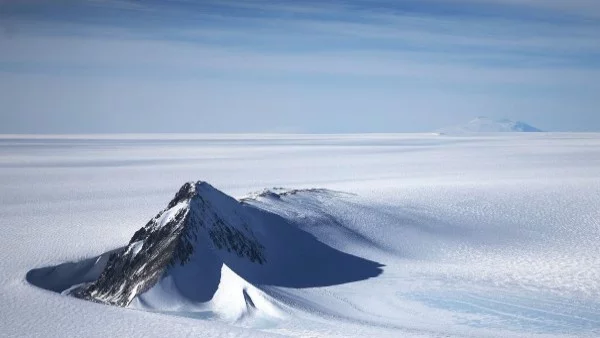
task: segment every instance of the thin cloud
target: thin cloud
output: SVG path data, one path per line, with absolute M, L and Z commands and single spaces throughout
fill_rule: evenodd
M 351 87 L 364 94 L 362 105 L 374 101 L 390 110 L 396 103 L 394 89 L 411 90 L 414 109 L 430 113 L 431 92 L 454 92 L 458 98 L 449 99 L 448 110 L 458 111 L 466 106 L 458 101 L 478 99 L 482 107 L 487 102 L 521 102 L 521 107 L 536 107 L 526 96 L 546 97 L 556 103 L 561 97 L 570 102 L 586 102 L 588 111 L 595 99 L 590 93 L 600 88 L 600 22 L 592 20 L 598 6 L 586 1 L 441 0 L 306 2 L 237 1 L 112 1 L 90 0 L 86 2 L 35 5 L 31 3 L 4 3 L 0 19 L 10 18 L 12 33 L 9 39 L 0 37 L 0 66 L 5 88 L 11 88 L 17 78 L 55 78 L 63 87 L 52 88 L 58 94 L 74 89 L 85 80 L 89 89 L 78 109 L 86 102 L 94 103 L 99 115 L 101 108 L 110 109 L 110 96 L 118 96 L 122 107 L 152 109 L 171 105 L 193 111 L 193 89 L 200 83 L 204 89 L 211 88 L 213 82 L 236 83 L 238 94 L 259 85 L 267 89 L 251 93 L 237 109 L 266 109 L 276 114 L 269 87 L 292 86 L 295 92 L 279 99 L 277 107 L 289 113 L 297 112 L 286 103 L 296 95 L 293 106 L 307 101 L 305 109 L 328 105 L 331 110 L 345 95 L 339 87 Z M 132 89 L 131 93 L 117 93 L 118 83 L 147 82 L 154 97 L 152 106 L 134 103 L 144 96 Z M 23 103 L 14 95 L 5 99 L 15 107 L 27 107 L 33 112 L 37 99 Z M 174 82 L 192 85 L 184 98 L 172 90 Z M 210 95 L 227 97 L 227 85 L 223 84 Z M 30 95 L 44 97 L 43 87 L 35 86 Z M 67 110 L 76 108 L 63 102 L 53 103 Z M 216 102 L 212 109 L 231 109 Z M 30 81 L 21 82 L 21 88 L 29 88 Z M 545 106 L 559 107 L 566 106 L 543 102 Z M 282 126 L 291 125 L 282 118 Z M 323 93 L 310 89 L 320 87 Z M 165 94 L 161 102 L 161 87 Z

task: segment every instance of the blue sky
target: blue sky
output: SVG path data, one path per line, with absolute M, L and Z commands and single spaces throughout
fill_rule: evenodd
M 95 0 L 81 1 L 20 1 L 0 1 L 0 133 L 198 132 L 422 132 L 465 122 L 480 115 L 526 121 L 542 129 L 560 131 L 600 131 L 600 0 L 535 0 L 279 1 L 200 1 L 182 0 L 160 1 Z

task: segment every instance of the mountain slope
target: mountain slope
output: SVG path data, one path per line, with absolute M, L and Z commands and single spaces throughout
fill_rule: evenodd
M 502 132 L 541 132 L 541 130 L 521 121 L 514 121 L 507 119 L 496 120 L 486 117 L 478 117 L 464 125 L 442 128 L 437 131 L 441 133 L 477 133 L 481 132 L 485 133 Z

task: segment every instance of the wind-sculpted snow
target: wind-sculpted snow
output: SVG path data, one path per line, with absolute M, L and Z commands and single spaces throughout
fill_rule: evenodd
M 125 336 L 129 337 L 246 336 L 492 337 L 600 337 L 600 177 L 600 138 L 597 134 L 511 133 L 507 134 L 427 135 L 215 135 L 121 136 L 57 136 L 32 139 L 0 138 L 0 209 L 3 237 L 0 253 L 0 336 Z M 126 307 L 107 306 L 65 295 L 94 284 L 107 269 L 109 257 L 140 258 L 161 252 L 152 264 L 132 272 L 144 285 L 121 280 L 117 271 L 115 278 L 127 291 L 116 297 L 119 288 L 104 294 L 110 301 L 136 294 Z M 201 212 L 201 203 L 193 204 L 189 188 L 173 199 L 183 181 L 204 178 L 224 193 L 202 194 L 209 212 Z M 165 247 L 149 249 L 149 232 L 137 230 L 168 203 L 166 210 L 152 223 L 152 228 L 166 225 Z M 209 225 L 194 231 L 183 231 L 193 209 Z M 261 244 L 261 264 L 239 240 L 238 232 L 251 243 Z M 229 229 L 211 233 L 213 211 Z M 178 229 L 190 237 L 167 236 Z
M 106 268 L 107 264 L 111 258 L 121 255 L 124 248 L 119 248 L 102 254 L 98 256 L 77 262 L 69 262 L 54 266 L 36 269 L 29 271 L 26 276 L 27 281 L 39 287 L 56 292 L 60 293 L 71 288 L 72 286 L 96 281 L 102 272 Z

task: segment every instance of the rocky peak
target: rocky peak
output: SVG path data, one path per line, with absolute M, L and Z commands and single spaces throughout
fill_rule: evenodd
M 222 250 L 261 265 L 265 262 L 264 246 L 256 239 L 245 218 L 241 203 L 202 181 L 184 183 L 165 209 L 161 211 L 143 227 L 136 232 L 123 250 L 111 255 L 105 269 L 96 281 L 76 288 L 69 293 L 74 296 L 103 303 L 126 306 L 138 295 L 146 291 L 156 284 L 169 269 L 178 264 L 186 265 L 199 244 L 199 236 L 208 237 L 213 250 Z

